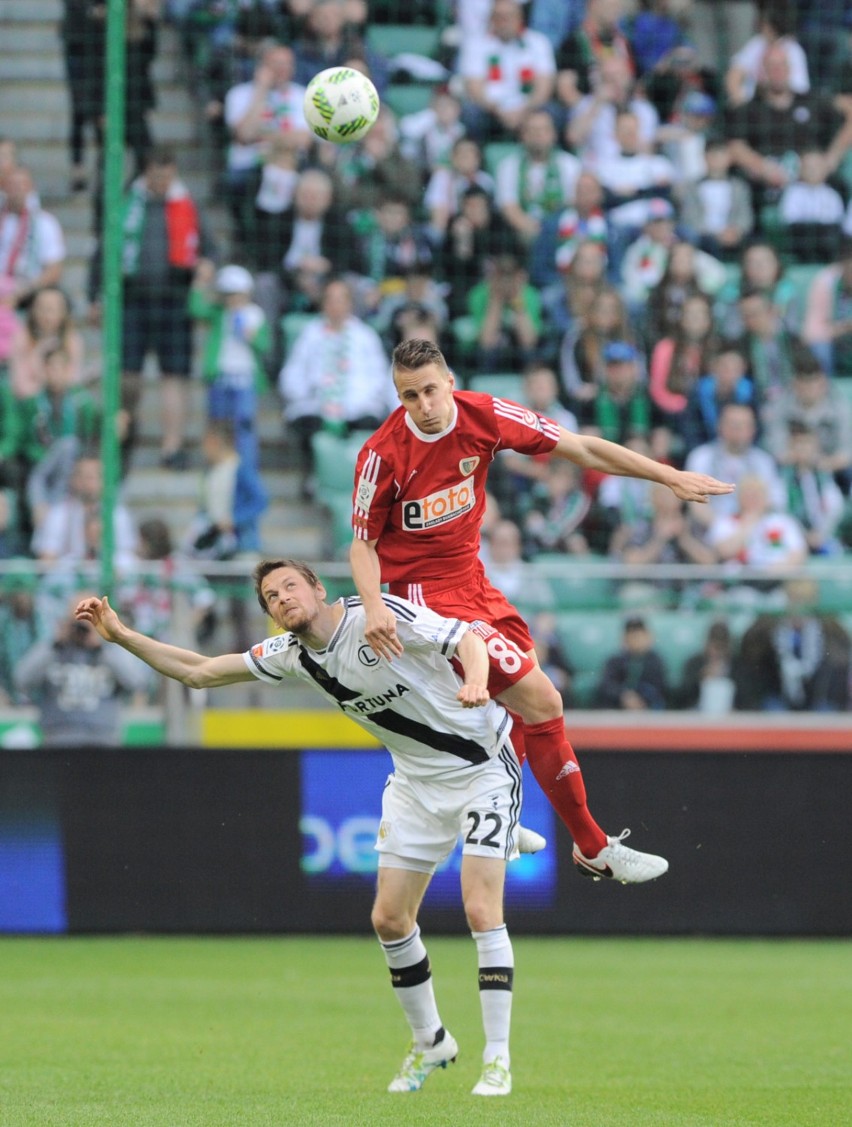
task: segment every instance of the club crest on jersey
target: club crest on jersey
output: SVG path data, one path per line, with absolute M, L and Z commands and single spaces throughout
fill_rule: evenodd
M 462 458 L 459 463 L 459 469 L 462 475 L 466 477 L 472 474 L 480 462 L 480 456 L 472 456 L 470 457 Z
M 472 509 L 475 503 L 474 478 L 470 476 L 464 480 L 445 489 L 437 491 L 424 498 L 404 502 L 402 508 L 402 527 L 408 531 L 422 531 L 461 517 Z
M 374 652 L 369 645 L 363 644 L 358 651 L 358 659 L 360 663 L 368 667 L 372 667 L 379 663 L 380 659 Z

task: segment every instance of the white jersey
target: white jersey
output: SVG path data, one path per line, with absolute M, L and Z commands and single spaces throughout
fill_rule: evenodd
M 493 700 L 482 708 L 464 709 L 456 697 L 462 681 L 450 663 L 461 638 L 470 626 L 458 619 L 449 619 L 397 596 L 383 595 L 384 604 L 396 615 L 398 635 L 405 652 L 389 660 L 378 658 L 364 638 L 365 612 L 359 597 L 341 599 L 344 614 L 325 650 L 313 651 L 291 632 L 265 639 L 243 655 L 248 669 L 261 681 L 278 685 L 286 677 L 296 677 L 314 686 L 389 749 L 397 774 L 428 779 L 452 775 L 493 758 L 507 740 L 513 723 L 504 707 Z

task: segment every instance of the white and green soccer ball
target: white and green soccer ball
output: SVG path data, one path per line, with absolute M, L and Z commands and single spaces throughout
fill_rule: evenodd
M 359 71 L 348 67 L 334 67 L 322 71 L 313 77 L 307 86 L 304 99 L 304 113 L 309 126 L 315 135 L 321 139 L 340 144 L 346 144 L 358 141 L 368 132 L 378 117 L 380 101 L 373 83 Z

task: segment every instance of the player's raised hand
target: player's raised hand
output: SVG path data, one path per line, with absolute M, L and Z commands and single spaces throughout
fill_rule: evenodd
M 101 637 L 107 641 L 117 641 L 122 631 L 122 624 L 117 614 L 109 605 L 108 599 L 105 595 L 103 598 L 91 597 L 81 600 L 75 610 L 75 619 L 86 622 L 93 626 Z
M 390 659 L 403 653 L 403 647 L 397 633 L 396 618 L 392 611 L 383 606 L 381 610 L 367 612 L 364 633 L 365 638 L 375 653 L 380 657 Z
M 672 482 L 668 484 L 677 497 L 682 500 L 700 503 L 706 503 L 710 496 L 731 494 L 737 488 L 731 483 L 724 483 L 708 475 L 687 471 L 680 471 Z
M 457 700 L 466 708 L 475 708 L 484 706 L 490 699 L 490 694 L 488 690 L 485 686 L 469 684 L 463 684 L 457 694 Z

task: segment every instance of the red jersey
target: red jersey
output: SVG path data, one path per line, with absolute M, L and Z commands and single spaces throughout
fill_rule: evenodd
M 478 559 L 488 468 L 499 450 L 508 449 L 531 455 L 552 452 L 559 438 L 559 425 L 552 420 L 515 403 L 483 393 L 461 391 L 454 394 L 456 417 L 446 430 L 433 436 L 420 432 L 402 407 L 396 409 L 363 447 L 357 460 L 353 501 L 353 528 L 356 539 L 376 540 L 384 582 L 427 582 L 470 571 Z

